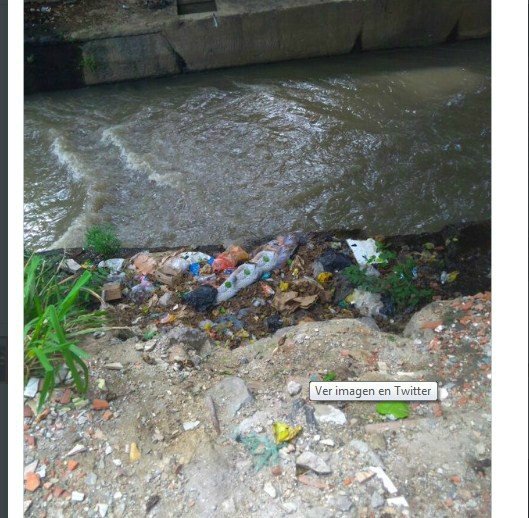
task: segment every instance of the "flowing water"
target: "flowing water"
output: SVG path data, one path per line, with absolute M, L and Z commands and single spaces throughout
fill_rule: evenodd
M 447 223 L 490 218 L 490 44 L 484 40 L 426 49 L 389 51 L 222 70 L 168 78 L 28 96 L 25 101 L 25 245 L 38 249 L 82 245 L 85 229 L 97 222 L 113 222 L 125 246 L 145 246 L 218 243 L 245 237 L 261 237 L 292 230 L 365 229 L 370 233 L 391 234 L 437 230 Z

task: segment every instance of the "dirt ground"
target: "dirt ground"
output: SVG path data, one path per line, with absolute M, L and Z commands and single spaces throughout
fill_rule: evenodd
M 148 28 L 152 24 L 162 23 L 170 17 L 178 14 L 176 1 L 167 2 L 168 5 L 162 8 L 156 8 L 157 4 L 164 3 L 156 0 L 147 1 L 143 0 L 50 0 L 42 1 L 28 2 L 24 3 L 24 26 L 26 38 L 51 37 L 63 37 L 67 38 L 70 34 L 87 29 L 104 29 L 115 30 L 120 26 Z
M 136 336 L 118 338 L 115 332 L 87 339 L 83 346 L 92 355 L 89 366 L 93 386 L 86 398 L 77 399 L 68 389 L 58 389 L 42 414 L 35 416 L 36 399 L 27 398 L 25 410 L 25 461 L 27 472 L 40 474 L 37 489 L 25 491 L 26 515 L 35 517 L 106 516 L 361 516 L 369 517 L 414 516 L 490 516 L 490 331 L 491 305 L 489 292 L 475 296 L 435 302 L 414 315 L 402 336 L 379 332 L 354 318 L 307 323 L 279 330 L 275 335 L 234 350 L 213 346 L 205 333 L 178 326 L 158 338 L 147 342 Z M 439 402 L 410 403 L 410 417 L 401 421 L 384 420 L 371 402 L 311 403 L 308 399 L 308 380 L 321 379 L 333 372 L 336 381 L 438 381 Z M 272 424 L 278 421 L 302 427 L 300 435 L 278 450 L 273 445 Z M 300 464 L 301 453 L 311 451 L 319 462 L 311 468 Z M 136 444 L 142 457 L 131 461 L 132 443 Z M 291 383 L 300 383 L 300 394 L 290 395 Z M 392 481 L 384 483 L 374 468 L 379 468 Z
M 25 396 L 25 515 L 38 517 L 217 516 L 352 516 L 375 518 L 399 516 L 490 516 L 491 350 L 490 242 L 486 240 L 487 226 L 450 228 L 438 234 L 390 238 L 393 249 L 405 254 L 424 253 L 426 243 L 432 242 L 439 262 L 423 264 L 419 255 L 417 282 L 432 286 L 436 300 L 416 312 L 406 311 L 389 316 L 364 316 L 354 307 L 319 301 L 307 309 L 281 314 L 282 327 L 273 333 L 263 322 L 273 314 L 271 300 L 264 297 L 258 284 L 241 291 L 231 300 L 202 313 L 182 303 L 179 290 L 197 285 L 191 275 L 172 289 L 159 285 L 150 299 L 136 305 L 127 298 L 127 285 L 139 282 L 130 274 L 124 284 L 124 298 L 112 305 L 113 329 L 87 337 L 80 346 L 89 352 L 90 391 L 79 397 L 67 384 L 57 388 L 40 415 L 36 408 L 38 394 Z M 410 416 L 399 421 L 378 414 L 375 402 L 337 401 L 322 403 L 308 400 L 309 381 L 328 380 L 340 381 L 438 381 L 438 401 L 409 403 Z M 292 262 L 266 280 L 278 294 L 280 282 L 293 283 L 295 268 L 298 276 L 311 275 L 312 262 L 326 249 L 347 253 L 340 235 L 310 235 L 292 256 Z M 275 444 L 273 429 L 277 421 L 302 429 L 296 437 L 285 443 Z M 453 282 L 440 283 L 438 267 L 461 272 Z M 219 326 L 218 319 L 239 315 L 244 334 L 231 325 Z M 170 291 L 174 299 L 169 307 L 159 308 L 160 297 Z M 169 314 L 177 315 L 172 322 L 160 323 Z M 72 252 L 80 260 L 89 257 L 84 253 Z M 214 323 L 201 330 L 204 319 Z

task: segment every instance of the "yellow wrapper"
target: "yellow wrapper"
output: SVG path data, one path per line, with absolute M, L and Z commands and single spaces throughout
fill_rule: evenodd
M 273 425 L 273 430 L 276 443 L 287 442 L 293 439 L 302 431 L 302 427 L 300 426 L 294 428 L 285 423 L 281 422 L 274 422 Z

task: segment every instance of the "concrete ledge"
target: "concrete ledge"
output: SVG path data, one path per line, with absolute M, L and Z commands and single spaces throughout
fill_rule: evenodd
M 82 63 L 84 81 L 86 85 L 121 81 L 147 77 L 155 77 L 180 73 L 177 56 L 162 34 L 146 34 L 90 41 L 82 44 Z
M 267 4 L 257 2 L 241 5 L 227 2 L 223 11 L 220 0 L 218 12 L 184 16 L 172 13 L 161 22 L 145 21 L 141 33 L 142 24 L 131 25 L 128 35 L 125 27 L 102 28 L 88 27 L 80 33 L 63 34 L 60 41 L 37 42 L 28 35 L 25 47 L 26 92 L 66 88 L 175 74 L 183 72 L 349 53 L 354 49 L 365 50 L 428 46 L 449 41 L 490 36 L 491 16 L 490 0 L 334 0 L 294 2 L 276 0 Z

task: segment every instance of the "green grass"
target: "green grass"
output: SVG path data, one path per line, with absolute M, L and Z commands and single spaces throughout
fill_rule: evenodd
M 110 225 L 96 225 L 87 230 L 85 237 L 86 247 L 90 251 L 107 259 L 112 257 L 119 253 L 121 247 L 121 243 L 116 234 L 114 228 Z
M 105 322 L 105 313 L 100 311 L 90 312 L 87 307 L 87 298 L 102 280 L 87 270 L 80 275 L 64 276 L 60 269 L 60 259 L 54 258 L 48 259 L 35 255 L 25 258 L 24 273 L 24 357 L 25 381 L 31 376 L 42 377 L 44 381 L 38 405 L 39 410 L 55 386 L 55 376 L 61 364 L 66 364 L 70 371 L 77 390 L 82 394 L 87 391 L 89 380 L 88 369 L 84 360 L 88 357 L 87 353 L 77 346 L 76 340 L 80 335 L 92 332 L 101 327 Z

